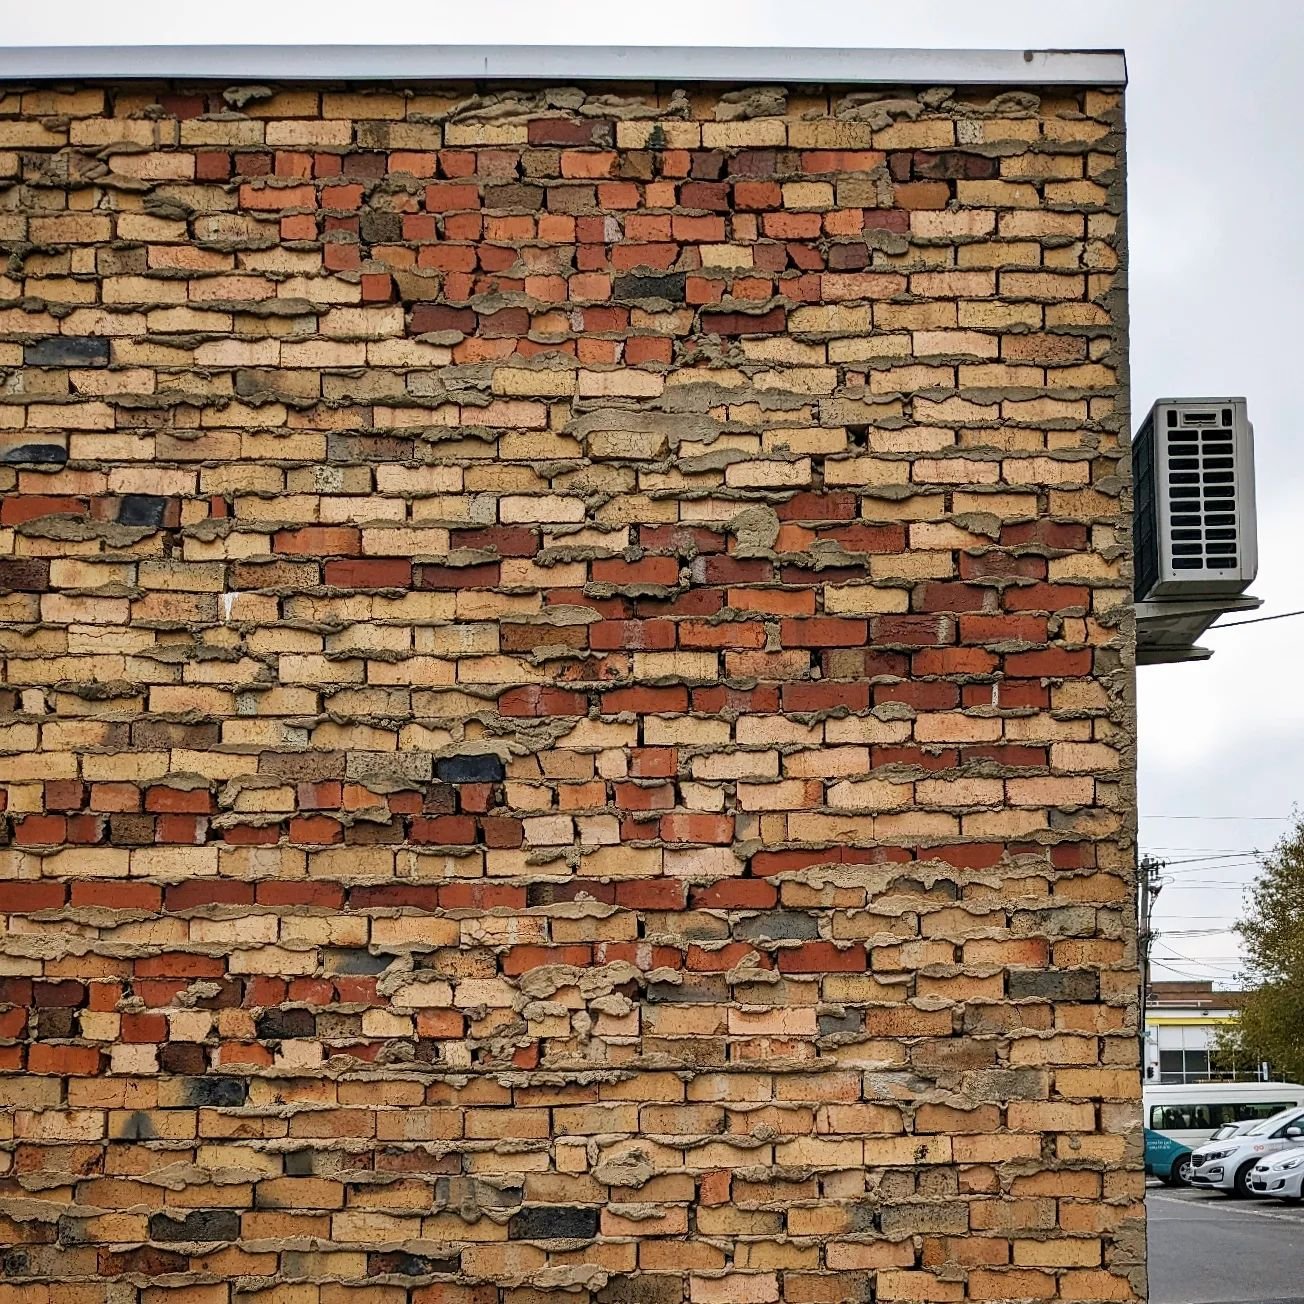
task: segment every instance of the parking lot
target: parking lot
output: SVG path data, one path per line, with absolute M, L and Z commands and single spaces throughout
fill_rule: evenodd
M 1234 1200 L 1208 1191 L 1152 1185 L 1148 1190 L 1150 1304 L 1304 1304 L 1304 1203 L 1284 1203 L 1268 1199 Z

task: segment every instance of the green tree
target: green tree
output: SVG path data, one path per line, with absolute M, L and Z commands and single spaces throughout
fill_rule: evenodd
M 1262 872 L 1253 886 L 1248 911 L 1236 926 L 1243 940 L 1246 965 L 1244 980 L 1249 990 L 1237 1021 L 1220 1037 L 1217 1052 L 1241 1062 L 1269 1061 L 1277 1078 L 1299 1082 L 1304 1076 L 1304 818 L 1297 815 L 1297 823 L 1265 858 Z

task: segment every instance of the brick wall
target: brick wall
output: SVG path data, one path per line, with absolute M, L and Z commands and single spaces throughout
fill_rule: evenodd
M 1144 1292 L 1132 890 L 1133 733 L 1121 259 L 1121 104 L 1112 91 L 497 91 L 208 88 L 12 89 L 0 94 L 0 489 L 4 841 L 0 854 L 0 1224 L 4 1304 L 680 1304 L 1008 1299 L 1135 1300 Z

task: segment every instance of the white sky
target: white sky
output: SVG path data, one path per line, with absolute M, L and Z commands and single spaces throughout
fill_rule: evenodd
M 653 44 L 875 47 L 1125 48 L 1129 63 L 1128 132 L 1134 425 L 1156 396 L 1246 394 L 1256 431 L 1261 565 L 1254 591 L 1267 615 L 1304 608 L 1300 530 L 1304 517 L 1304 441 L 1299 437 L 1301 314 L 1304 292 L 1304 149 L 1300 141 L 1299 69 L 1304 66 L 1304 4 L 1281 0 L 1101 0 L 1071 6 L 1021 0 L 859 0 L 661 0 L 653 6 L 574 0 L 483 0 L 453 7 L 424 0 L 384 0 L 382 4 L 233 0 L 210 6 L 143 0 L 111 7 L 98 0 L 62 0 L 58 5 L 6 5 L 4 39 L 8 44 L 325 43 Z M 1304 690 L 1301 684 L 1304 617 L 1208 635 L 1217 655 L 1206 664 L 1140 670 L 1140 792 L 1142 847 L 1172 862 L 1156 914 L 1157 956 L 1173 956 L 1168 975 L 1230 978 L 1236 971 L 1234 934 L 1191 935 L 1189 930 L 1225 928 L 1238 911 L 1241 885 L 1253 878 L 1254 862 L 1242 853 L 1272 845 L 1304 791 Z

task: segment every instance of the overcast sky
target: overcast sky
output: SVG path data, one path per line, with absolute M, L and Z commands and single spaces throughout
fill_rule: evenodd
M 1260 576 L 1253 588 L 1267 615 L 1304 608 L 1304 442 L 1299 432 L 1304 376 L 1300 306 L 1304 298 L 1304 156 L 1299 137 L 1299 71 L 1304 62 L 1304 5 L 1270 0 L 1102 0 L 1070 6 L 1014 0 L 872 3 L 843 0 L 661 0 L 651 5 L 586 1 L 486 0 L 451 7 L 426 0 L 390 0 L 365 8 L 332 0 L 226 0 L 213 6 L 146 0 L 110 7 L 97 0 L 64 0 L 56 4 L 7 5 L 4 38 L 8 44 L 325 43 L 724 44 L 839 47 L 1124 48 L 1127 54 L 1133 406 L 1137 420 L 1158 396 L 1246 395 L 1257 438 Z M 1206 664 L 1144 668 L 1139 674 L 1141 847 L 1171 862 L 1157 909 L 1157 957 L 1169 956 L 1168 976 L 1232 977 L 1237 969 L 1235 935 L 1193 931 L 1226 929 L 1256 868 L 1248 853 L 1272 845 L 1304 794 L 1304 691 L 1300 682 L 1304 617 L 1209 635 L 1216 656 Z

